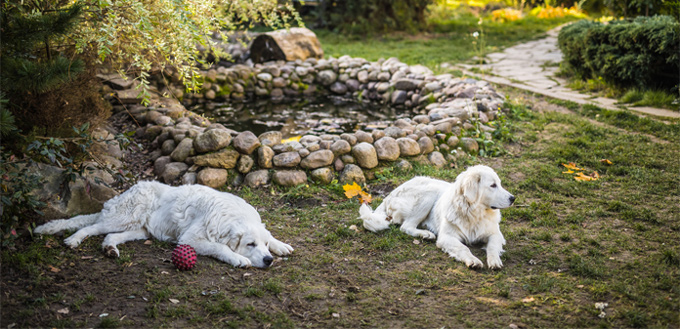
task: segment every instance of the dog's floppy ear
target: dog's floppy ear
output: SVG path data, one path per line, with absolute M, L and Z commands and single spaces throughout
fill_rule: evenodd
M 461 187 L 461 193 L 469 204 L 472 204 L 477 202 L 479 194 L 479 184 L 481 180 L 481 175 L 477 172 L 473 172 L 465 176 L 462 182 Z
M 227 245 L 230 249 L 234 251 L 237 249 L 241 242 L 244 232 L 239 230 L 232 229 L 229 233 L 228 236 Z

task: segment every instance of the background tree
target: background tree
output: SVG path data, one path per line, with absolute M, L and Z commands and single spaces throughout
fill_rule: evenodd
M 404 1 L 396 0 L 323 0 L 317 8 L 317 12 L 319 24 L 323 27 L 351 33 L 381 33 L 390 30 L 401 30 L 414 31 L 424 27 L 426 20 L 425 13 L 427 6 L 435 2 L 434 0 L 408 0 Z

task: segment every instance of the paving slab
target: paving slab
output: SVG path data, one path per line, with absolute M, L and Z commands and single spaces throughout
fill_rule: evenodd
M 531 41 L 510 47 L 501 52 L 486 55 L 486 64 L 457 64 L 458 68 L 468 75 L 479 76 L 484 80 L 494 83 L 508 86 L 563 100 L 571 101 L 580 104 L 591 104 L 610 110 L 621 110 L 622 108 L 615 99 L 584 94 L 566 87 L 567 80 L 554 76 L 558 70 L 558 65 L 562 60 L 562 54 L 557 45 L 557 37 L 561 26 L 547 32 L 545 38 Z M 680 112 L 650 107 L 639 107 L 625 106 L 626 109 L 650 115 L 674 118 L 680 118 Z M 470 72 L 474 67 L 490 74 L 485 74 Z

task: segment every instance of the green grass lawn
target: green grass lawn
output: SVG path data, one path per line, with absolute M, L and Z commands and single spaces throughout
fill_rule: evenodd
M 505 47 L 540 37 L 544 32 L 574 19 L 569 18 L 553 19 L 538 19 L 534 17 L 528 17 L 521 20 L 507 23 L 498 23 L 486 18 L 480 26 L 477 18 L 471 14 L 462 14 L 454 19 L 437 21 L 431 21 L 430 32 L 424 32 L 416 34 L 398 33 L 383 35 L 362 36 L 338 34 L 327 30 L 315 30 L 326 56 L 339 57 L 345 55 L 364 58 L 373 61 L 383 58 L 396 57 L 408 65 L 421 64 L 428 66 L 432 69 L 436 69 L 440 64 L 448 62 L 460 62 L 468 60 L 472 57 L 498 51 Z M 486 46 L 480 47 L 481 43 L 473 44 L 474 40 L 481 41 L 472 37 L 473 32 L 483 32 L 483 40 Z
M 532 108 L 514 104 L 507 122 L 516 142 L 503 144 L 506 154 L 496 158 L 467 158 L 452 168 L 440 170 L 414 163 L 414 170 L 402 172 L 388 164 L 371 171 L 375 178 L 366 186 L 376 207 L 389 190 L 418 174 L 452 180 L 468 165 L 483 163 L 496 169 L 506 188 L 517 197 L 516 205 L 503 211 L 501 229 L 507 240 L 503 270 L 472 270 L 449 258 L 431 242 L 418 240 L 394 228 L 378 234 L 364 230 L 357 218 L 359 203 L 345 198 L 339 183 L 323 186 L 311 184 L 288 189 L 272 188 L 231 190 L 256 206 L 273 235 L 295 247 L 296 251 L 267 270 L 236 269 L 207 257 L 199 257 L 197 268 L 187 272 L 176 271 L 168 261 L 173 245 L 157 242 L 147 245 L 141 241 L 122 244 L 120 260 L 105 258 L 100 249 L 102 237 L 91 237 L 75 251 L 64 247 L 61 237 L 48 236 L 20 242 L 15 249 L 2 251 L 2 327 L 15 323 L 20 327 L 168 327 L 375 328 L 469 327 L 474 328 L 499 328 L 514 324 L 527 327 L 573 328 L 679 327 L 680 263 L 677 240 L 680 229 L 680 127 L 677 122 L 664 123 L 625 112 L 615 112 L 552 101 L 510 91 L 513 99 Z M 588 174 L 597 171 L 600 179 L 587 182 L 576 181 L 561 164 L 573 162 Z M 595 303 L 608 303 L 601 318 Z M 473 253 L 484 261 L 484 250 L 472 247 Z M 67 307 L 69 314 L 57 313 Z

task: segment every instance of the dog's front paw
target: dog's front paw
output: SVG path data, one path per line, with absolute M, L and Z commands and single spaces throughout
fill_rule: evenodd
M 233 266 L 238 267 L 248 267 L 252 266 L 252 262 L 249 259 L 239 255 L 236 255 L 239 257 L 237 257 L 230 262 Z
M 483 267 L 483 262 L 476 257 L 472 256 L 464 261 L 467 267 L 472 268 L 479 268 Z
M 107 256 L 113 258 L 118 258 L 120 255 L 119 251 L 117 248 L 117 247 L 109 245 L 104 247 L 104 251 L 106 255 Z
M 493 256 L 487 256 L 487 264 L 490 269 L 501 269 L 503 265 L 501 260 L 499 256 L 497 255 Z
M 418 233 L 418 236 L 424 239 L 430 240 L 434 240 L 438 237 L 435 234 L 429 231 L 424 230 L 420 230 L 422 231 Z
M 271 252 L 272 252 L 277 255 L 281 256 L 285 256 L 290 254 L 294 251 L 293 247 L 285 243 L 278 241 L 274 242 L 270 242 L 269 248 Z
M 78 247 L 81 242 L 81 240 L 76 237 L 75 234 L 69 237 L 64 240 L 64 243 L 71 248 L 75 248 Z

